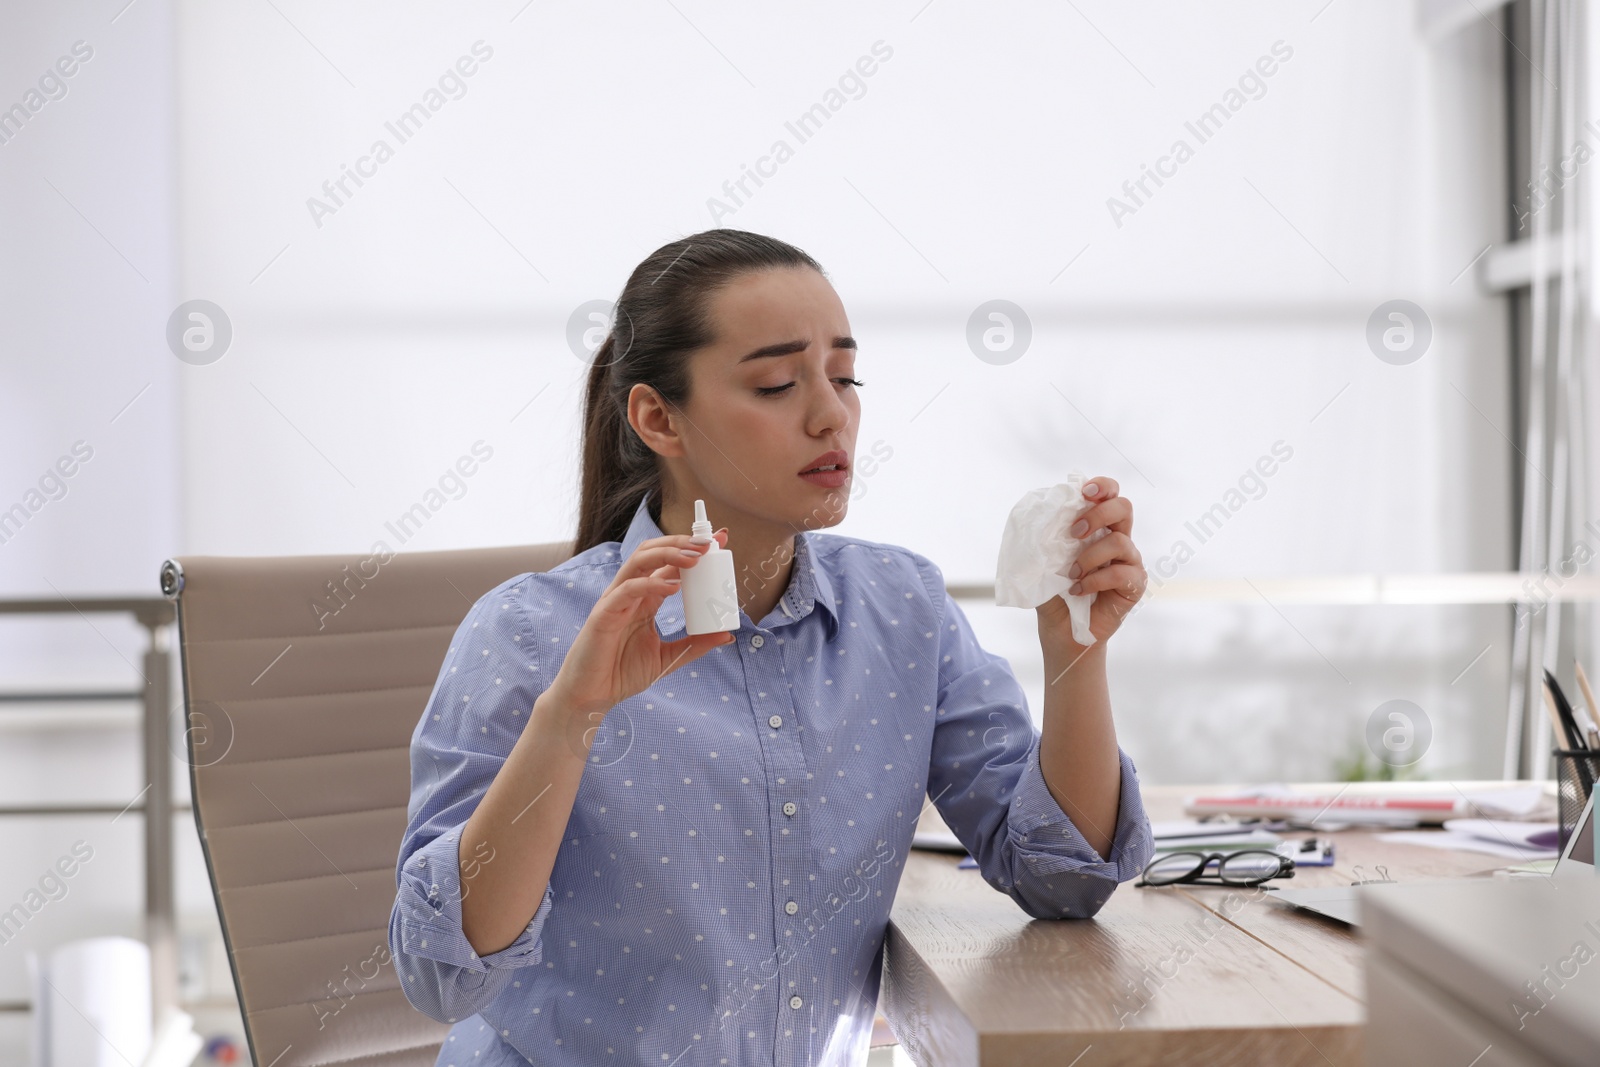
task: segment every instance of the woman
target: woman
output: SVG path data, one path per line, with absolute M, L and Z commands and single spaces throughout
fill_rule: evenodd
M 860 412 L 855 344 L 841 302 L 817 263 L 797 248 L 754 233 L 719 228 L 662 246 L 631 274 L 588 376 L 577 555 L 548 572 L 519 575 L 483 595 L 460 624 L 412 743 L 412 794 L 389 942 L 409 1002 L 451 1028 L 439 1064 L 862 1064 L 876 1006 L 884 929 L 917 818 L 929 797 L 992 884 L 1035 918 L 1088 917 L 1147 861 L 1152 844 L 1133 766 L 1116 742 L 1106 684 L 1105 643 L 1144 590 L 1146 575 L 1130 538 L 1132 508 L 1109 477 L 1086 484 L 1094 504 L 1071 533 L 1111 530 L 1081 552 L 1073 592 L 1095 592 L 1090 647 L 1075 645 L 1061 597 L 1036 609 L 1049 686 L 1041 735 L 1006 660 L 982 649 L 933 562 L 905 548 L 819 532 L 845 517 Z M 689 536 L 695 500 L 703 500 L 720 544 L 734 553 L 741 614 L 737 632 L 685 636 L 679 578 L 708 547 Z

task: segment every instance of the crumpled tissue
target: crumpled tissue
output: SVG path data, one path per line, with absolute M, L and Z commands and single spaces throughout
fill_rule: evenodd
M 1097 641 L 1090 629 L 1090 612 L 1096 593 L 1070 595 L 1066 592 L 1076 580 L 1066 575 L 1084 547 L 1104 537 L 1109 531 L 1101 527 L 1082 540 L 1067 532 L 1080 515 L 1096 502 L 1083 496 L 1082 487 L 1087 478 L 1074 470 L 1065 482 L 1053 487 L 1030 490 L 1013 507 L 1002 537 L 997 567 L 996 602 L 999 606 L 1037 607 L 1058 594 L 1067 602 L 1073 639 L 1078 645 L 1089 646 Z

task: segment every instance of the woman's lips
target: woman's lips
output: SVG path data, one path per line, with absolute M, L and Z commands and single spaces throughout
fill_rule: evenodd
M 803 479 L 821 487 L 830 488 L 840 488 L 849 480 L 849 469 L 845 469 L 823 470 L 806 472 L 798 475 Z

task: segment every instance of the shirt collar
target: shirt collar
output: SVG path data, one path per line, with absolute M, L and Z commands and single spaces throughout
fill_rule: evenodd
M 796 533 L 794 563 L 789 584 L 778 604 L 778 611 L 794 619 L 804 618 L 816 604 L 825 608 L 829 639 L 837 636 L 839 622 L 833 586 L 825 568 L 816 565 L 812 530 Z M 620 544 L 618 563 L 630 557 L 642 542 L 665 535 L 649 512 L 652 491 L 646 491 L 637 507 L 629 526 Z M 654 619 L 663 638 L 685 628 L 681 590 L 665 598 Z

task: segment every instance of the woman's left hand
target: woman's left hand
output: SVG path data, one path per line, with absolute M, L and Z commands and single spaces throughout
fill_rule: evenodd
M 1094 502 L 1069 529 L 1070 535 L 1083 540 L 1104 527 L 1108 532 L 1092 544 L 1085 545 L 1067 575 L 1076 579 L 1068 591 L 1072 595 L 1097 593 L 1090 614 L 1090 630 L 1099 643 L 1109 638 L 1144 594 L 1148 578 L 1140 555 L 1131 538 L 1133 513 L 1131 501 L 1119 495 L 1119 483 L 1108 477 L 1097 477 L 1084 483 L 1084 496 Z M 1037 607 L 1041 641 L 1064 649 L 1082 649 L 1072 638 L 1068 605 L 1060 595 Z

